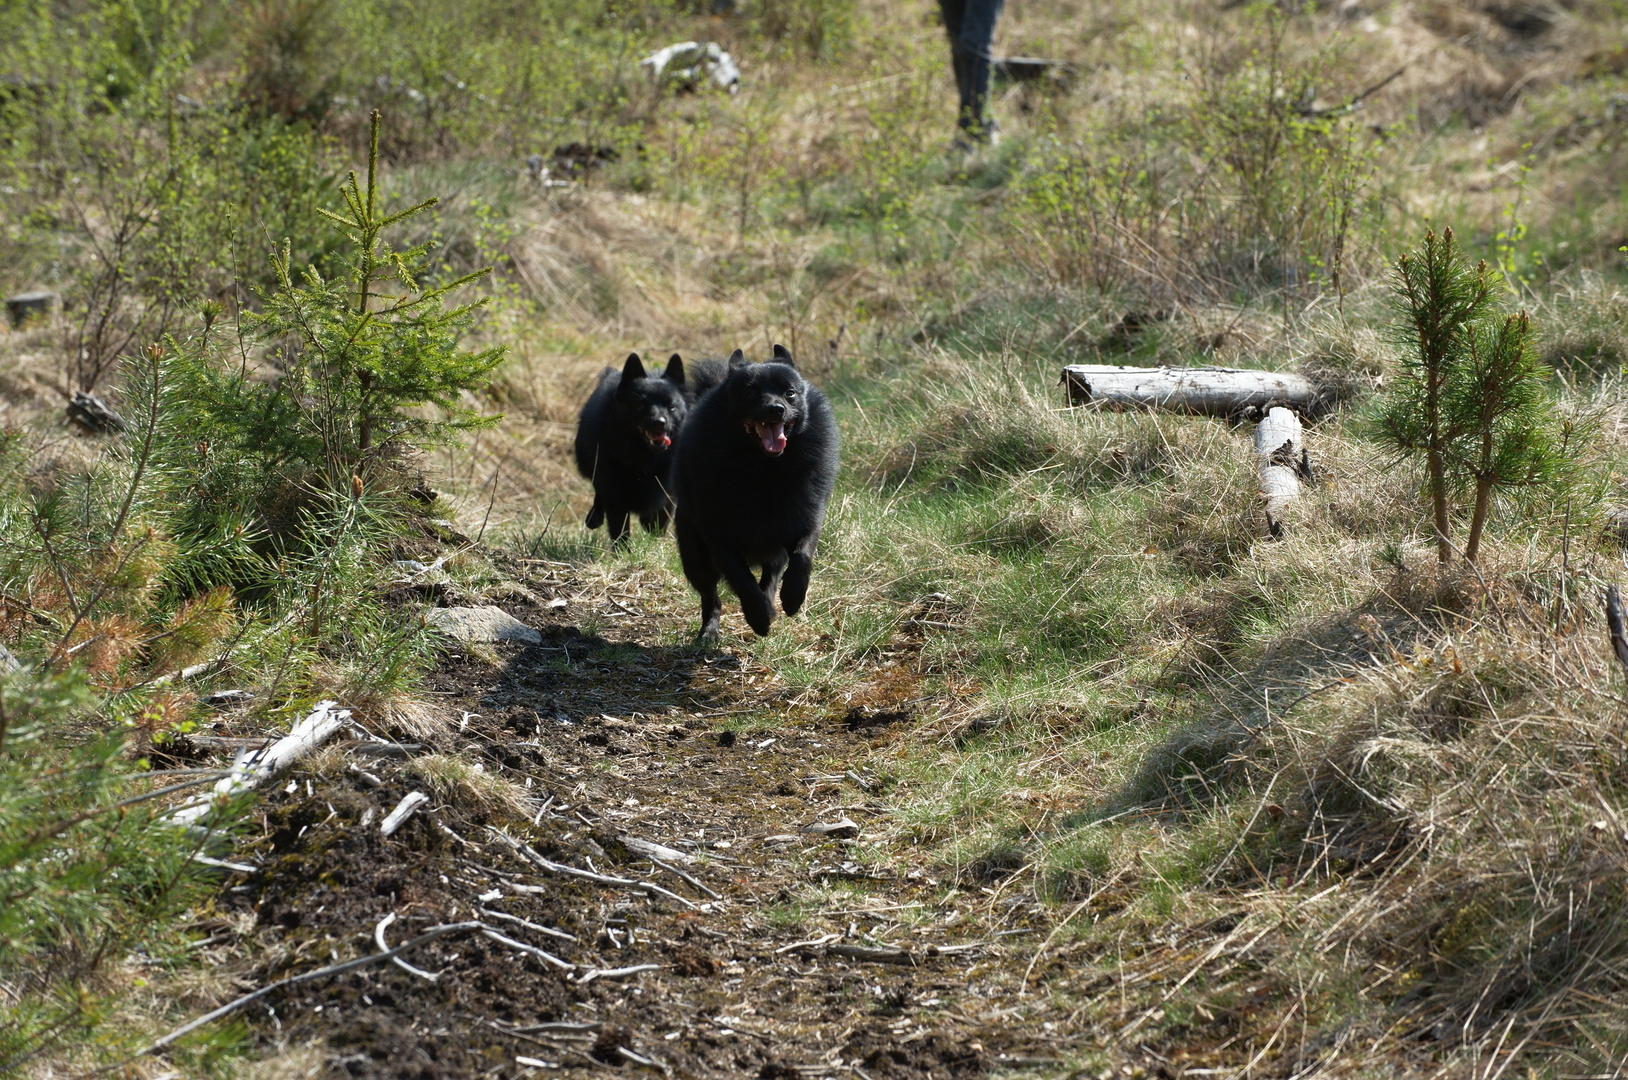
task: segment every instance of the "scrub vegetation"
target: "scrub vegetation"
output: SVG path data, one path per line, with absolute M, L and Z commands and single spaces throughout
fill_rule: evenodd
M 954 150 L 955 85 L 933 5 L 862 0 L 89 1 L 0 5 L 0 290 L 55 294 L 47 311 L 14 311 L 0 347 L 0 1076 L 529 1076 L 539 1062 L 699 1075 L 1608 1077 L 1628 1069 L 1628 642 L 1613 650 L 1603 599 L 1628 566 L 1628 13 L 1617 0 L 1359 0 L 1314 4 L 1011 0 L 996 51 L 1063 61 L 1031 81 L 996 80 L 997 146 Z M 844 461 L 804 610 L 758 640 L 727 601 L 721 650 L 693 647 L 698 611 L 668 536 L 613 549 L 581 525 L 593 495 L 571 466 L 572 425 L 600 369 L 628 355 L 765 358 L 779 341 L 834 405 Z M 1309 377 L 1325 404 L 1305 435 L 1311 473 L 1280 537 L 1264 524 L 1248 422 L 1070 406 L 1058 376 L 1065 363 L 1265 368 Z M 351 730 L 259 793 L 226 801 L 201 829 L 170 817 L 232 763 L 329 699 L 351 710 Z M 247 991 L 369 952 L 399 911 L 390 940 L 476 917 L 534 951 L 450 936 L 405 957 L 439 982 L 387 965 L 275 995 L 148 1055 L 155 1039 Z M 640 58 L 682 40 L 718 42 L 741 64 L 739 93 L 652 81 Z M 426 622 L 449 605 L 497 605 L 541 632 L 541 644 L 454 642 Z M 699 905 L 539 870 L 512 840 L 580 873 L 661 883 Z M 411 790 L 432 801 L 389 839 L 377 823 Z M 75 394 L 95 394 L 119 419 L 69 423 Z M 583 977 L 651 961 L 659 975 Z

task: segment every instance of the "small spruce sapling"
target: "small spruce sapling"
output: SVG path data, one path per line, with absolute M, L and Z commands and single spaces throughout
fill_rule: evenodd
M 1400 454 L 1423 456 L 1439 560 L 1448 563 L 1453 549 L 1449 499 L 1454 492 L 1474 491 L 1474 507 L 1464 557 L 1475 562 L 1495 490 L 1549 483 L 1558 477 L 1564 455 L 1552 436 L 1555 424 L 1542 376 L 1531 350 L 1531 328 L 1527 314 L 1504 315 L 1493 310 L 1494 289 L 1484 262 L 1472 268 L 1457 249 L 1451 229 L 1427 233 L 1422 246 L 1397 262 L 1394 301 L 1401 317 L 1395 332 L 1404 352 L 1401 377 L 1379 407 L 1378 434 Z
M 321 212 L 344 230 L 353 247 L 343 281 L 326 282 L 312 266 L 296 282 L 287 247 L 272 256 L 278 286 L 267 299 L 264 313 L 255 320 L 263 337 L 291 342 L 283 384 L 297 395 L 299 426 L 308 446 L 302 457 L 323 462 L 330 489 L 338 491 L 390 442 L 422 445 L 445 441 L 455 432 L 491 425 L 499 418 L 482 417 L 460 403 L 461 392 L 476 386 L 503 360 L 501 347 L 471 352 L 460 348 L 460 336 L 483 301 L 452 307 L 446 305 L 449 294 L 491 272 L 488 267 L 434 288 L 421 288 L 415 277 L 426 268 L 428 242 L 403 250 L 393 250 L 383 236 L 386 229 L 435 206 L 434 198 L 391 214 L 384 214 L 377 173 L 380 116 L 373 112 L 365 191 L 353 171 L 340 189 L 345 202 L 344 213 Z M 443 417 L 434 420 L 416 412 L 417 405 L 439 405 Z M 381 288 L 393 278 L 399 290 Z

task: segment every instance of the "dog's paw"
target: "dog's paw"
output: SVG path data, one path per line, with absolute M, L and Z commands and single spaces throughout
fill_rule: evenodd
M 605 518 L 605 514 L 602 508 L 596 503 L 590 510 L 585 520 L 585 525 L 588 530 L 592 530 L 596 529 L 602 525 Z
M 715 622 L 703 626 L 697 635 L 695 642 L 695 646 L 706 649 L 715 649 L 719 647 L 721 639 L 720 626 Z
M 796 614 L 801 608 L 806 598 L 810 579 L 809 567 L 800 563 L 794 563 L 788 571 L 781 585 L 780 596 L 782 610 L 788 617 Z
M 742 607 L 743 614 L 752 630 L 759 636 L 768 636 L 774 617 L 773 604 L 764 596 L 761 605 L 743 602 Z

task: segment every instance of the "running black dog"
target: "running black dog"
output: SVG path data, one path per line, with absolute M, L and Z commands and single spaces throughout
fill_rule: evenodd
M 692 388 L 686 386 L 684 364 L 678 353 L 671 357 L 663 375 L 648 375 L 638 354 L 630 354 L 620 372 L 607 366 L 580 414 L 575 444 L 576 467 L 593 483 L 596 497 L 584 523 L 591 530 L 606 522 L 612 542 L 624 542 L 629 530 L 629 515 L 636 513 L 648 532 L 664 531 L 674 510 L 669 485 L 673 443 L 694 400 Z M 721 375 L 712 370 L 710 381 L 715 384 Z
M 717 587 L 721 577 L 739 597 L 747 621 L 758 635 L 768 634 L 774 615 L 773 595 L 778 585 L 783 613 L 794 616 L 805 600 L 820 530 L 839 466 L 839 437 L 833 414 L 823 394 L 801 377 L 788 351 L 776 344 L 770 363 L 752 364 L 737 350 L 731 357 L 724 382 L 700 399 L 684 426 L 678 442 L 673 479 L 677 505 L 674 528 L 685 575 L 702 599 L 701 643 L 716 642 L 722 606 Z

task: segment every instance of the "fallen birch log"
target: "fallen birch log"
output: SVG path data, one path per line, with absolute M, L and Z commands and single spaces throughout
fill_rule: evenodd
M 1303 430 L 1297 417 L 1286 408 L 1274 407 L 1258 422 L 1253 433 L 1253 448 L 1258 460 L 1260 494 L 1263 501 L 1267 531 L 1274 539 L 1284 536 L 1284 524 L 1288 508 L 1298 499 L 1301 468 L 1309 470 L 1309 463 L 1303 443 Z
M 1103 365 L 1070 365 L 1063 367 L 1063 379 L 1073 406 L 1097 402 L 1126 408 L 1163 410 L 1225 417 L 1258 416 L 1277 405 L 1303 413 L 1315 412 L 1321 403 L 1317 390 L 1307 378 L 1291 373 L 1209 367 L 1179 368 L 1147 368 Z
M 233 797 L 253 790 L 312 751 L 349 723 L 350 710 L 338 708 L 335 701 L 321 702 L 285 736 L 265 749 L 251 754 L 241 752 L 226 777 L 217 782 L 210 792 L 193 798 L 170 815 L 170 821 L 180 825 L 194 825 L 207 816 L 220 804 Z

